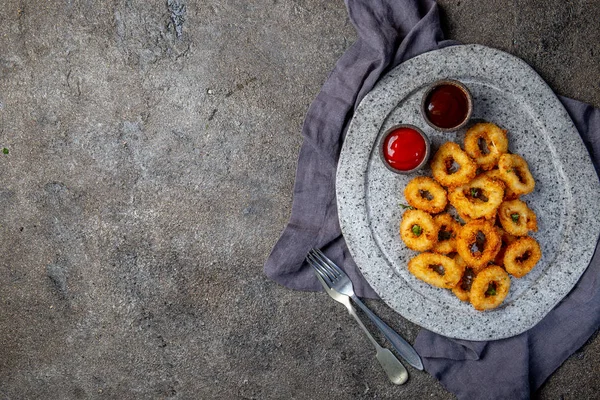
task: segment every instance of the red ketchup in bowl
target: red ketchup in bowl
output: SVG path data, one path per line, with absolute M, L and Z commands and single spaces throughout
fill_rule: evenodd
M 383 155 L 386 161 L 391 167 L 401 171 L 408 171 L 417 167 L 423 160 L 426 155 L 426 142 L 419 132 L 413 129 L 406 127 L 401 127 L 390 132 L 386 137 L 383 144 Z

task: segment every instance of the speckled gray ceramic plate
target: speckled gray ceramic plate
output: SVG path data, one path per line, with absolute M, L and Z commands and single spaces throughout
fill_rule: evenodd
M 402 64 L 388 74 L 361 102 L 350 125 L 339 162 L 336 185 L 340 224 L 351 253 L 365 278 L 384 301 L 404 317 L 423 327 L 449 337 L 473 340 L 500 339 L 518 334 L 535 325 L 571 290 L 591 260 L 600 229 L 600 184 L 584 145 L 565 109 L 547 85 L 526 63 L 507 53 L 477 45 L 451 47 L 421 55 Z M 524 278 L 512 280 L 510 293 L 500 307 L 492 311 L 478 312 L 471 305 L 461 302 L 448 290 L 435 288 L 416 279 L 406 270 L 407 261 L 417 253 L 406 248 L 397 233 L 403 210 L 398 205 L 405 202 L 403 191 L 406 183 L 416 175 L 397 175 L 386 169 L 379 159 L 376 145 L 381 134 L 393 124 L 413 124 L 422 128 L 432 141 L 434 152 L 441 143 L 450 140 L 461 144 L 468 125 L 455 133 L 437 133 L 423 121 L 419 111 L 420 98 L 428 84 L 440 78 L 458 79 L 467 85 L 474 97 L 473 118 L 493 122 L 508 130 L 509 150 L 525 157 L 536 180 L 535 192 L 522 197 L 537 214 L 539 231 L 533 235 L 541 245 L 543 257 L 533 270 Z M 427 167 L 418 175 L 432 175 Z

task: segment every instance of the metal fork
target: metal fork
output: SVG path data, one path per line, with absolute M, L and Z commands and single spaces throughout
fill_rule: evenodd
M 315 269 L 315 274 L 321 283 L 327 294 L 336 301 L 343 304 L 347 309 L 350 315 L 354 318 L 369 340 L 376 348 L 376 358 L 384 370 L 390 381 L 397 385 L 402 385 L 408 380 L 408 373 L 406 369 L 389 349 L 381 347 L 375 340 L 356 313 L 355 309 L 352 305 L 349 297 L 340 293 L 329 287 L 316 270 Z M 310 260 L 309 263 L 313 264 Z
M 312 260 L 311 264 L 328 285 L 339 292 L 350 297 L 370 319 L 375 325 L 380 330 L 402 358 L 407 361 L 410 365 L 419 370 L 423 370 L 423 366 L 421 358 L 411 345 L 370 310 L 364 304 L 356 295 L 354 291 L 352 282 L 345 272 L 334 263 L 318 249 L 312 249 L 307 256 L 307 260 Z

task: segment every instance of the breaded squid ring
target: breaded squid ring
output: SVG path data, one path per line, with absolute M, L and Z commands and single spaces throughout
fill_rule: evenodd
M 448 187 L 454 187 L 466 184 L 476 175 L 477 168 L 477 164 L 461 149 L 459 145 L 453 142 L 446 142 L 438 149 L 433 158 L 431 164 L 432 172 L 434 179 L 442 185 Z M 459 168 L 456 172 L 451 172 L 454 163 L 458 164 Z
M 528 207 L 526 203 L 520 200 L 504 201 L 498 209 L 498 214 L 500 223 L 506 232 L 515 236 L 526 236 L 529 231 L 537 231 L 537 215 Z
M 445 189 L 437 182 L 431 178 L 421 176 L 413 179 L 406 185 L 404 192 L 405 199 L 411 206 L 429 213 L 436 214 L 444 210 L 447 203 L 447 194 Z
M 463 258 L 467 265 L 471 267 L 477 273 L 486 266 L 489 262 L 493 261 L 500 249 L 501 245 L 501 238 L 496 228 L 491 222 L 483 220 L 473 220 L 462 227 L 458 233 L 457 242 L 457 252 Z M 483 236 L 484 241 L 482 245 L 478 239 L 480 231 Z M 472 250 L 476 247 L 475 251 Z
M 432 253 L 422 253 L 412 258 L 408 263 L 408 268 L 409 272 L 419 279 L 434 286 L 442 288 L 453 288 L 459 281 L 463 273 L 464 269 L 456 264 L 453 259 L 443 255 Z
M 522 157 L 516 154 L 508 154 L 508 153 L 501 156 L 498 162 L 499 169 L 502 179 L 513 192 L 518 196 L 530 193 L 535 189 L 535 181 L 532 176 L 527 163 Z
M 518 278 L 521 278 L 531 271 L 541 258 L 541 249 L 537 241 L 530 237 L 521 237 L 507 247 L 504 257 L 504 267 L 508 273 Z
M 496 228 L 501 238 L 501 247 L 493 262 L 494 264 L 502 267 L 504 264 L 504 257 L 507 247 L 518 239 L 518 237 L 510 234 L 506 232 L 503 228 L 497 226 Z
M 471 287 L 469 299 L 474 308 L 480 311 L 489 310 L 497 307 L 505 300 L 510 288 L 510 278 L 506 271 L 498 266 L 492 265 L 479 272 L 474 279 Z
M 466 266 L 466 264 L 462 258 L 457 254 L 454 258 L 456 264 L 464 269 L 463 275 L 457 284 L 452 290 L 453 294 L 462 301 L 468 302 L 471 288 L 473 280 L 476 275 L 472 268 Z
M 456 251 L 456 236 L 461 227 L 461 226 L 450 214 L 444 213 L 435 216 L 434 220 L 438 226 L 439 230 L 438 237 L 438 241 L 432 249 L 433 252 L 440 254 L 448 254 Z
M 520 196 L 514 192 L 507 184 L 503 179 L 502 175 L 498 169 L 494 169 L 484 172 L 479 176 L 485 176 L 493 179 L 503 184 L 504 186 L 504 200 L 512 200 L 516 199 Z
M 487 219 L 492 219 L 496 216 L 496 212 L 503 200 L 504 194 L 503 184 L 486 176 L 479 176 L 466 184 L 450 190 L 448 197 L 451 203 L 457 210 L 461 216 L 464 215 L 472 219 L 484 218 Z
M 461 221 L 458 222 L 462 224 L 460 225 L 463 225 L 473 220 L 473 219 L 462 213 L 457 209 L 455 207 L 456 211 L 456 212 Z
M 470 128 L 466 133 L 464 141 L 465 152 L 472 158 L 473 158 L 480 168 L 484 170 L 490 170 L 495 167 L 501 155 L 508 151 L 508 141 L 506 131 L 492 123 L 487 122 L 485 123 L 479 123 Z M 487 148 L 487 154 L 480 147 L 480 140 L 484 141 Z
M 404 214 L 400 226 L 400 235 L 405 244 L 411 249 L 417 251 L 426 251 L 431 249 L 437 242 L 439 229 L 437 225 L 434 221 L 431 215 L 421 210 L 407 210 Z

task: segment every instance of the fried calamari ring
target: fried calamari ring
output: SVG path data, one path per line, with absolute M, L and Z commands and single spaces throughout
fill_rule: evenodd
M 476 175 L 477 168 L 477 164 L 461 149 L 459 145 L 453 142 L 445 142 L 438 150 L 434 156 L 431 164 L 432 172 L 434 179 L 442 185 L 448 187 L 454 187 L 466 184 Z M 454 163 L 458 164 L 458 170 L 454 171 Z
M 504 200 L 512 200 L 516 199 L 520 196 L 514 192 L 507 184 L 503 179 L 502 175 L 498 169 L 492 169 L 494 170 L 486 171 L 479 176 L 485 176 L 493 179 L 503 184 L 504 186 Z
M 504 267 L 508 273 L 518 278 L 521 278 L 531 271 L 540 259 L 541 257 L 541 250 L 537 241 L 530 237 L 521 237 L 507 247 L 504 257 Z
M 438 226 L 439 230 L 438 237 L 438 241 L 431 251 L 441 254 L 447 254 L 456 251 L 456 239 L 457 233 L 461 226 L 450 214 L 444 213 L 435 216 L 434 220 Z
M 485 123 L 479 123 L 470 128 L 466 133 L 464 142 L 465 152 L 472 158 L 473 158 L 480 168 L 484 170 L 490 170 L 495 167 L 501 155 L 508 151 L 508 141 L 506 131 L 492 123 L 487 122 Z M 480 141 L 485 142 L 486 150 L 482 149 L 480 145 Z
M 535 182 L 532 176 L 527 163 L 522 157 L 516 154 L 503 154 L 498 161 L 498 166 L 502 179 L 513 192 L 518 196 L 530 193 L 534 190 Z
M 526 203 L 520 200 L 504 201 L 499 207 L 498 214 L 500 222 L 505 231 L 516 236 L 526 236 L 529 231 L 537 231 L 537 215 L 528 207 Z
M 405 186 L 404 195 L 408 203 L 415 208 L 434 214 L 441 212 L 445 209 L 447 202 L 447 194 L 445 189 L 437 182 L 431 178 L 421 176 L 413 179 Z
M 506 271 L 498 266 L 493 265 L 484 269 L 477 274 L 474 279 L 471 287 L 469 299 L 474 308 L 480 311 L 489 310 L 497 307 L 505 300 L 510 288 L 510 278 Z
M 458 210 L 456 210 L 456 212 L 461 221 L 458 222 L 462 224 L 460 225 L 463 225 L 473 220 L 473 219 L 462 213 Z
M 442 288 L 453 288 L 459 281 L 465 268 L 458 266 L 452 258 L 443 255 L 432 253 L 422 253 L 412 258 L 408 263 L 408 268 L 409 272 L 419 279 L 434 286 Z
M 504 189 L 501 183 L 486 176 L 479 176 L 470 182 L 451 190 L 448 195 L 451 204 L 455 207 L 461 216 L 464 215 L 472 219 L 484 218 L 488 219 L 492 219 L 496 216 L 496 212 L 503 200 L 504 194 Z
M 496 256 L 493 262 L 494 264 L 502 267 L 504 264 L 504 257 L 507 247 L 518 239 L 518 237 L 510 234 L 500 227 L 496 227 L 501 239 L 502 244 L 500 250 Z
M 452 258 L 454 259 L 458 266 L 464 267 L 465 268 L 469 268 L 464 260 L 458 253 L 455 253 Z
M 437 242 L 439 229 L 432 216 L 421 210 L 407 210 L 404 214 L 400 226 L 400 235 L 405 244 L 411 249 L 417 251 L 426 251 L 431 249 Z
M 456 264 L 464 269 L 463 275 L 458 283 L 452 290 L 453 294 L 462 301 L 467 302 L 469 301 L 469 296 L 473 280 L 476 275 L 472 268 L 466 266 L 466 264 L 462 258 L 457 254 L 454 258 Z
M 471 267 L 477 273 L 493 260 L 499 251 L 501 246 L 501 237 L 496 228 L 491 222 L 483 220 L 473 220 L 461 228 L 457 237 L 457 252 L 463 258 L 467 265 Z

